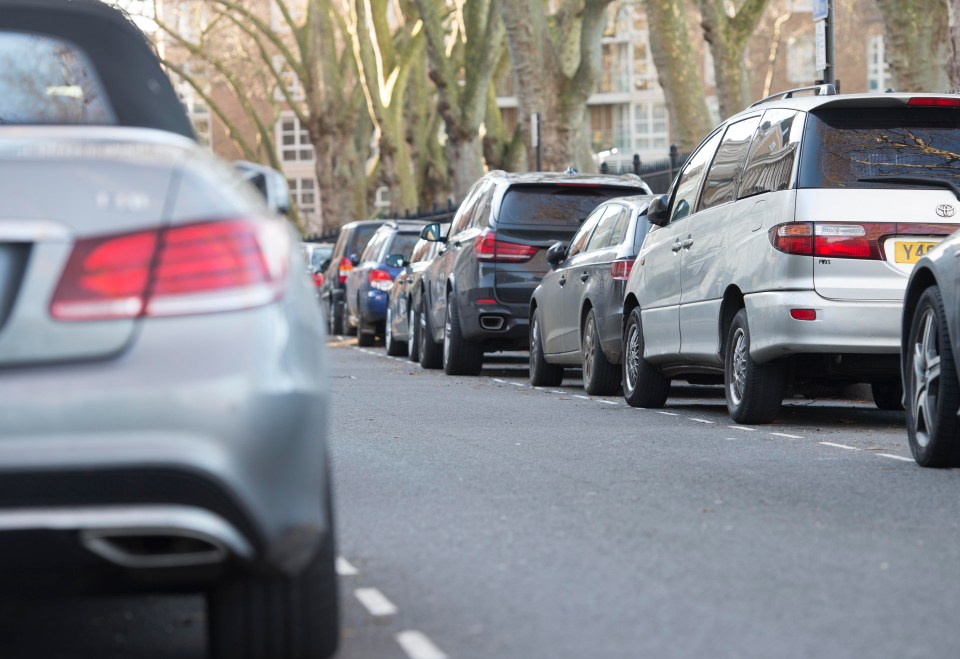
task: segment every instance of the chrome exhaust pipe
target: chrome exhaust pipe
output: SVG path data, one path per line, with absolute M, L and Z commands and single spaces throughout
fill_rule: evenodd
M 139 569 L 173 568 L 216 565 L 226 561 L 231 557 L 228 548 L 215 538 L 201 533 L 175 529 L 157 530 L 123 530 L 119 529 L 89 530 L 80 531 L 80 542 L 87 550 L 105 560 L 121 567 Z
M 491 331 L 498 331 L 503 329 L 505 322 L 503 316 L 485 315 L 479 318 L 480 325 L 483 329 Z

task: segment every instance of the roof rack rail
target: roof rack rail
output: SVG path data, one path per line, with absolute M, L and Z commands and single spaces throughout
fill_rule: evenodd
M 836 87 L 832 84 L 821 84 L 791 89 L 769 96 L 751 104 L 750 108 L 775 100 L 779 100 L 793 98 L 796 93 L 813 91 L 815 96 L 828 96 L 837 94 Z

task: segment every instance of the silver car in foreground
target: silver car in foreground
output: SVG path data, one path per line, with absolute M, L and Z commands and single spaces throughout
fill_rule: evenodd
M 337 646 L 338 626 L 332 505 L 326 442 L 329 399 L 320 312 L 291 226 L 269 210 L 255 190 L 193 140 L 181 106 L 141 34 L 111 8 L 86 0 L 0 0 L 0 307 L 0 574 L 4 579 L 53 571 L 68 591 L 205 591 L 213 657 L 316 658 L 330 656 Z M 117 70 L 104 60 L 123 60 L 123 89 L 115 88 Z M 151 107 L 137 111 L 138 96 L 146 94 Z

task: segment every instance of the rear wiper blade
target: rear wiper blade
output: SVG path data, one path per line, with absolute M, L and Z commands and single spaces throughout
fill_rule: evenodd
M 858 182 L 887 183 L 898 183 L 910 185 L 941 187 L 949 189 L 960 199 L 960 185 L 954 181 L 947 179 L 936 177 L 906 176 L 896 175 L 886 176 L 862 177 L 858 178 Z

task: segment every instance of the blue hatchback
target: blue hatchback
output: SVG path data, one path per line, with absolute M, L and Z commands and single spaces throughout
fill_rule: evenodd
M 362 346 L 372 346 L 378 336 L 383 336 L 389 293 L 402 267 L 388 264 L 388 256 L 391 263 L 405 263 L 409 261 L 413 248 L 419 238 L 424 222 L 391 220 L 382 225 L 372 237 L 361 255 L 359 264 L 347 276 L 345 296 L 347 325 L 356 329 L 358 344 Z

